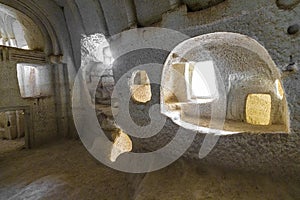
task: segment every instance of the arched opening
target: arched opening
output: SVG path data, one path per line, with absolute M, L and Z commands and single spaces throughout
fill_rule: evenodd
M 142 71 L 138 70 L 138 71 L 133 72 L 130 82 L 130 87 L 131 95 L 132 99 L 136 102 L 142 103 L 146 103 L 150 101 L 152 96 L 151 89 L 150 81 L 149 79 L 146 71 Z
M 0 4 L 0 45 L 8 47 L 16 48 L 15 50 L 11 49 L 7 49 L 9 54 L 15 54 L 14 58 L 17 57 L 17 75 L 18 81 L 21 97 L 26 98 L 35 98 L 46 97 L 52 95 L 53 91 L 51 80 L 52 79 L 51 74 L 51 66 L 44 64 L 37 64 L 35 60 L 36 56 L 34 52 L 25 51 L 21 51 L 21 49 L 28 50 L 37 50 L 44 51 L 44 40 L 41 32 L 32 20 L 25 15 L 18 11 L 14 9 L 4 5 Z M 41 51 L 39 56 L 45 57 Z M 21 62 L 22 58 L 25 63 Z
M 161 101 L 162 114 L 168 116 L 176 123 L 190 129 L 207 132 L 213 117 L 212 112 L 217 113 L 216 103 L 224 103 L 226 111 L 223 127 L 224 134 L 229 134 L 243 132 L 265 133 L 282 132 L 289 132 L 289 120 L 287 103 L 282 86 L 280 73 L 267 51 L 256 41 L 244 35 L 224 32 L 226 33 L 213 33 L 196 37 L 185 41 L 180 44 L 172 51 L 164 65 L 162 80 Z M 214 118 L 218 118 L 216 113 Z
M 32 20 L 22 13 L 12 8 L 2 4 L 0 4 L 0 45 L 18 48 L 21 49 L 40 50 L 44 50 L 45 46 L 44 43 L 44 39 L 42 34 L 39 28 L 35 24 Z
M 56 82 L 55 66 L 47 56 L 45 52 L 50 53 L 50 47 L 47 43 L 49 39 L 48 35 L 42 34 L 43 27 L 38 26 L 31 18 L 19 11 L 6 5 L 0 4 L 0 86 L 0 92 L 2 95 L 0 103 L 0 113 L 1 117 L 0 126 L 0 139 L 4 139 L 6 143 L 10 141 L 10 144 L 14 144 L 20 137 L 28 148 L 51 139 L 57 137 L 58 127 L 58 115 L 60 112 L 57 105 L 60 105 L 58 91 L 60 91 Z
M 0 45 L 15 47 L 19 48 L 28 49 L 28 46 L 26 41 L 24 37 L 24 31 L 22 26 L 20 23 L 13 14 L 3 7 L 1 5 L 0 10 L 0 22 L 1 26 L 0 31 Z
M 101 33 L 97 33 L 92 35 L 84 36 L 81 40 L 81 62 L 83 83 L 82 87 L 88 102 L 96 110 L 98 121 L 102 129 L 108 138 L 112 143 L 109 158 L 111 162 L 115 162 L 120 155 L 126 152 L 130 152 L 132 149 L 132 142 L 129 136 L 125 133 L 116 125 L 113 117 L 112 110 L 117 107 L 112 100 L 112 93 L 114 88 L 115 82 L 112 69 L 112 64 L 114 60 L 112 56 L 109 44 L 105 36 Z M 97 148 L 97 143 L 102 141 L 102 137 L 98 137 L 94 142 L 95 146 L 91 148 Z M 133 83 L 141 82 L 141 79 L 133 78 Z

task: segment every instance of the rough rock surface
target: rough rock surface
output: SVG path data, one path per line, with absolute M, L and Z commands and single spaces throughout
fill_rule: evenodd
M 124 200 L 130 199 L 143 200 L 158 200 L 162 199 L 166 200 L 183 199 L 199 200 L 216 199 L 228 200 L 235 199 L 268 199 L 272 200 L 283 199 L 297 199 L 300 195 L 300 182 L 294 179 L 276 177 L 257 174 L 227 171 L 200 165 L 196 162 L 180 160 L 165 169 L 147 174 L 127 174 L 116 171 L 106 167 L 94 160 L 84 148 L 80 142 L 76 141 L 63 141 L 50 145 L 44 146 L 34 150 L 11 150 L 0 154 L 0 200 L 13 199 L 13 200 L 22 199 L 83 199 Z

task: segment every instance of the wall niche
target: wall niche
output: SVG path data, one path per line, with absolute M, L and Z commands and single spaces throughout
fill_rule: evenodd
M 162 79 L 161 102 L 161 112 L 173 120 L 173 122 L 186 128 L 196 130 L 200 132 L 217 132 L 221 134 L 230 134 L 244 132 L 262 133 L 289 132 L 289 123 L 288 108 L 284 90 L 282 86 L 280 72 L 265 48 L 253 39 L 247 36 L 235 33 L 223 32 L 203 35 L 193 38 L 187 40 L 178 45 L 170 54 L 164 65 Z M 212 127 L 212 123 L 218 123 L 217 128 Z

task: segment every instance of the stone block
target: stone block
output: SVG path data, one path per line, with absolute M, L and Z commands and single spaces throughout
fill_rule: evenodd
M 268 125 L 270 124 L 271 110 L 271 96 L 268 94 L 249 94 L 247 98 L 246 105 L 246 117 L 247 123 L 249 123 L 255 125 Z

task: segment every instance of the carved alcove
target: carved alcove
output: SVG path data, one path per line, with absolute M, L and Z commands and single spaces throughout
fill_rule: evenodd
M 221 130 L 221 134 L 229 134 L 243 132 L 265 133 L 284 132 L 289 132 L 289 119 L 287 102 L 281 82 L 281 76 L 275 64 L 265 48 L 253 39 L 247 36 L 235 33 L 222 32 L 224 33 L 213 33 L 196 37 L 185 41 L 178 45 L 170 54 L 164 66 L 162 79 L 161 102 L 161 109 L 163 114 L 171 118 L 175 123 L 184 127 L 202 132 L 212 132 L 212 121 L 218 122 L 221 127 L 217 127 L 215 131 Z

